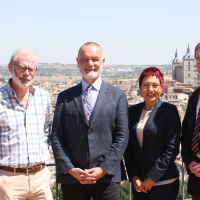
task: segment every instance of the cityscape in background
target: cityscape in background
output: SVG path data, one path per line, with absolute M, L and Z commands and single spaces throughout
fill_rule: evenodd
M 138 66 L 134 65 L 105 65 L 102 71 L 102 79 L 106 82 L 110 84 L 123 90 L 126 94 L 128 101 L 128 106 L 140 103 L 144 99 L 141 97 L 138 83 L 138 79 L 143 69 L 152 66 L 158 67 L 164 75 L 165 84 L 164 87 L 164 93 L 161 98 L 162 100 L 170 103 L 175 105 L 178 110 L 182 122 L 187 107 L 188 99 L 195 89 L 199 88 L 200 82 L 200 78 L 198 73 L 197 73 L 194 56 L 190 52 L 189 44 L 184 55 L 181 62 L 179 58 L 177 50 L 175 50 L 175 55 L 172 59 L 172 63 L 163 65 L 142 65 Z M 58 94 L 63 91 L 80 83 L 81 79 L 81 75 L 78 68 L 75 64 L 47 63 L 39 63 L 38 68 L 33 85 L 48 91 L 51 99 L 51 103 L 53 112 L 54 112 L 57 98 Z M 9 72 L 7 65 L 0 65 L 0 88 L 6 85 L 11 75 Z M 48 168 L 51 170 L 51 186 L 55 188 L 56 184 L 55 177 L 56 172 L 54 166 Z M 177 157 L 176 162 L 178 168 L 180 172 L 180 182 L 182 175 L 182 159 L 180 153 Z M 51 156 L 46 164 L 51 164 L 55 163 L 51 147 L 50 146 L 49 151 Z M 186 183 L 188 178 L 186 171 L 184 175 Z

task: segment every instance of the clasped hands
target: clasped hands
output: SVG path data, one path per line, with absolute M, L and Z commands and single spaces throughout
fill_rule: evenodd
M 138 190 L 142 192 L 147 193 L 147 191 L 150 191 L 155 183 L 153 180 L 148 177 L 142 182 L 140 178 L 138 176 L 134 176 L 132 179 L 133 184 L 136 190 Z
M 81 184 L 95 184 L 97 180 L 98 180 L 104 176 L 107 172 L 103 169 L 99 167 L 94 167 L 96 168 L 87 169 L 83 170 L 79 168 L 72 168 L 68 170 L 68 173 L 78 180 Z
M 193 173 L 194 173 L 196 177 L 200 177 L 200 163 L 195 162 L 197 161 L 193 161 L 189 164 L 189 168 L 192 174 Z

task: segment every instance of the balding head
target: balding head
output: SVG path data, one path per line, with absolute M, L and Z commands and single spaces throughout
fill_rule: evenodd
M 88 42 L 84 44 L 80 47 L 80 48 L 78 52 L 78 58 L 80 55 L 80 53 L 83 47 L 86 46 L 96 46 L 100 48 L 102 55 L 103 58 L 103 51 L 100 45 L 94 42 Z
M 10 63 L 15 64 L 18 60 L 19 56 L 22 55 L 28 57 L 35 57 L 37 65 L 38 65 L 38 58 L 35 52 L 30 49 L 26 48 L 20 48 L 16 50 L 12 53 L 10 60 Z

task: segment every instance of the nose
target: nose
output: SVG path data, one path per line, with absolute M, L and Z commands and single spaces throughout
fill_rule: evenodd
M 92 60 L 88 60 L 88 65 L 93 67 L 93 61 Z
M 150 84 L 148 89 L 152 91 L 153 90 L 153 86 L 151 85 Z
M 28 67 L 23 73 L 24 75 L 29 76 L 30 75 L 28 69 Z

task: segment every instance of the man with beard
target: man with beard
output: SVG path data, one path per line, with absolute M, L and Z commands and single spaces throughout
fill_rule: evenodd
M 125 179 L 125 171 L 122 162 L 122 157 L 128 141 L 128 128 L 127 105 L 127 101 L 125 93 L 121 90 L 104 82 L 100 76 L 105 61 L 101 47 L 97 43 L 89 42 L 80 47 L 77 59 L 77 63 L 82 76 L 82 81 L 77 85 L 60 93 L 58 97 L 54 117 L 51 140 L 58 173 L 57 180 L 61 185 L 64 200 L 72 200 L 76 199 L 87 200 L 102 200 L 120 200 L 120 181 Z
M 8 82 L 8 84 L 0 89 L 0 200 L 11 200 L 16 199 L 33 200 L 44 199 L 53 200 L 49 185 L 50 177 L 50 173 L 44 162 L 49 158 L 48 146 L 50 129 L 52 118 L 52 114 L 49 96 L 47 92 L 39 88 L 32 86 L 38 63 L 36 54 L 31 50 L 26 48 L 22 48 L 15 51 L 12 55 L 8 66 L 12 77 Z

